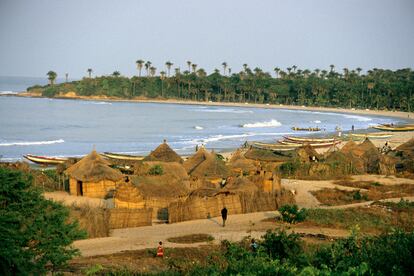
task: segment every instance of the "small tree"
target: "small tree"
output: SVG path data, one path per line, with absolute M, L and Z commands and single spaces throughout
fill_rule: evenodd
M 54 85 L 54 82 L 57 76 L 57 73 L 53 71 L 49 71 L 46 75 L 48 76 L 48 79 L 50 83 L 50 85 Z
M 73 241 L 85 237 L 86 233 L 79 230 L 78 223 L 68 221 L 69 210 L 60 204 L 47 200 L 42 196 L 40 191 L 31 186 L 32 176 L 25 175 L 18 171 L 0 168 L 0 275 L 41 275 L 49 271 L 53 271 L 62 266 L 74 256 L 78 254 L 78 250 L 70 246 Z

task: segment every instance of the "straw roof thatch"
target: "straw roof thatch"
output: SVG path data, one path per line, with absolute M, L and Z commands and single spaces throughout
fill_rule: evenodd
M 298 149 L 297 150 L 297 154 L 299 158 L 302 162 L 309 162 L 313 156 L 318 160 L 320 159 L 320 156 L 316 150 L 308 144 L 306 144 L 306 145 Z
M 196 153 L 185 161 L 183 164 L 184 167 L 188 173 L 190 173 L 198 166 L 210 156 L 211 156 L 211 153 L 207 152 L 207 151 L 204 147 L 200 147 Z
M 250 193 L 254 192 L 259 191 L 259 187 L 247 178 L 245 177 L 238 177 L 228 182 L 224 188 L 223 190 L 227 191 L 236 192 L 246 192 Z
M 75 179 L 79 181 L 88 182 L 98 182 L 104 180 L 119 181 L 124 176 L 117 170 L 113 169 L 109 167 L 110 163 L 102 158 L 94 149 L 92 152 L 70 167 L 65 171 L 66 174 Z
M 281 152 L 271 150 L 261 149 L 251 147 L 245 154 L 244 156 L 249 159 L 261 161 L 276 162 L 281 162 L 289 160 L 295 157 L 296 155 L 295 151 Z
M 216 154 L 209 154 L 206 159 L 197 166 L 191 171 L 189 173 L 190 175 L 200 177 L 198 178 L 209 177 L 225 177 L 229 175 L 229 172 L 224 161 L 219 158 Z
M 233 154 L 229 162 L 229 167 L 233 169 L 240 169 L 245 172 L 248 172 L 257 170 L 257 167 L 254 160 L 249 159 L 245 158 L 245 157 L 242 151 L 239 149 Z
M 408 141 L 402 144 L 396 148 L 396 151 L 400 151 L 408 153 L 414 153 L 414 138 L 413 138 Z
M 160 145 L 146 157 L 142 160 L 145 161 L 154 161 L 171 162 L 175 162 L 182 163 L 183 161 L 181 157 L 173 150 L 172 150 L 165 140 L 161 145 Z
M 349 153 L 352 149 L 356 147 L 358 145 L 352 140 L 349 141 L 342 147 L 340 151 L 343 153 Z
M 159 176 L 136 176 L 132 178 L 132 182 L 138 190 L 142 196 L 146 198 L 161 197 L 177 197 L 182 196 L 188 193 L 188 190 L 185 184 L 182 180 L 172 178 L 168 175 L 163 175 Z

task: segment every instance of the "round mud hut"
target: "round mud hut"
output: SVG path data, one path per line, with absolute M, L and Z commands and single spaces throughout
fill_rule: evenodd
M 99 198 L 105 198 L 109 194 L 115 190 L 117 182 L 119 182 L 123 177 L 122 173 L 109 167 L 110 163 L 102 158 L 94 149 L 92 152 L 70 167 L 64 173 L 69 176 L 69 191 L 71 195 Z

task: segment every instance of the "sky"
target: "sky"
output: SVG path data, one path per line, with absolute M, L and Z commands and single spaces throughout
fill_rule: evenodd
M 233 73 L 240 71 L 245 62 L 252 68 L 258 67 L 271 73 L 276 66 L 283 69 L 295 65 L 300 68 L 319 69 L 329 68 L 329 64 L 334 64 L 337 70 L 360 67 L 366 70 L 377 68 L 396 69 L 414 67 L 414 0 L 408 0 L 244 0 L 133 0 L 70 0 L 0 0 L 0 76 L 19 76 L 42 77 L 50 70 L 55 70 L 60 78 L 67 72 L 72 79 L 87 75 L 86 68 L 93 68 L 93 75 L 107 75 L 116 70 L 127 76 L 137 74 L 135 61 L 139 59 L 148 60 L 160 71 L 165 69 L 165 62 L 169 60 L 174 63 L 173 67 L 187 68 L 186 61 L 190 60 L 210 73 L 216 68 L 221 69 L 222 62 L 227 62 Z

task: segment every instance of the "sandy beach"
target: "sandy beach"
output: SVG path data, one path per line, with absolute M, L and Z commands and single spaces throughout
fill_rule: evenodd
M 248 108 L 282 109 L 327 112 L 337 112 L 344 113 L 365 115 L 382 116 L 399 118 L 414 122 L 414 112 L 409 113 L 400 111 L 375 110 L 365 109 L 357 109 L 353 108 L 349 109 L 345 108 L 335 108 L 311 106 L 304 106 L 276 104 L 266 104 L 246 103 L 224 102 L 216 102 L 208 101 L 210 102 L 190 101 L 192 100 L 186 101 L 174 99 L 154 99 L 139 97 L 129 99 L 125 99 L 113 97 L 101 96 L 78 96 L 72 91 L 54 98 L 59 99 L 83 100 L 98 101 L 125 102 L 151 103 L 168 104 L 198 105 L 213 106 L 241 107 Z M 22 92 L 12 96 L 27 97 L 44 97 L 38 94 L 27 92 Z

